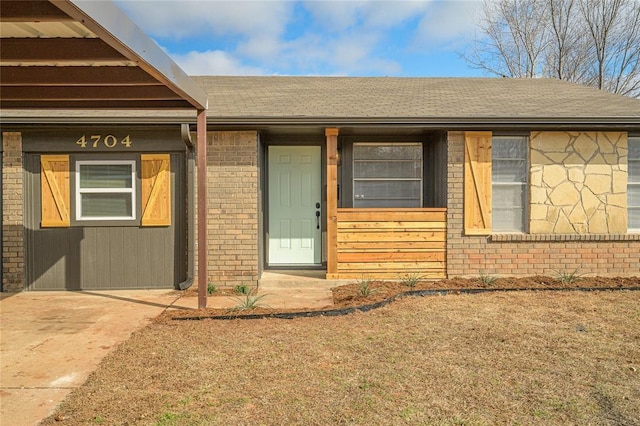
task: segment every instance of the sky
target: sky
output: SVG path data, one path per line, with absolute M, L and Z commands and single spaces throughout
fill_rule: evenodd
M 460 57 L 475 35 L 481 2 L 477 0 L 441 0 L 433 1 L 377 0 L 363 1 L 341 0 L 289 1 L 268 0 L 254 1 L 243 0 L 221 1 L 116 0 L 116 4 L 146 33 L 159 44 L 188 75 L 256 75 L 451 77 L 483 76 L 482 71 L 473 68 Z

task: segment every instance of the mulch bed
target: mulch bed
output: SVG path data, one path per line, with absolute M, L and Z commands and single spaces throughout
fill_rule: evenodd
M 357 282 L 332 288 L 333 305 L 315 309 L 297 310 L 283 310 L 257 306 L 252 309 L 241 310 L 233 309 L 212 309 L 169 311 L 159 317 L 158 321 L 178 319 L 182 320 L 209 319 L 228 319 L 287 318 L 317 316 L 330 316 L 348 314 L 357 311 L 365 311 L 383 306 L 402 296 L 422 296 L 432 294 L 454 294 L 492 291 L 553 290 L 602 290 L 631 289 L 640 290 L 640 277 L 580 277 L 564 283 L 558 278 L 542 276 L 530 277 L 505 277 L 488 280 L 479 278 L 455 278 L 436 281 L 419 281 L 412 288 L 400 282 L 384 281 Z M 218 289 L 214 296 L 238 296 L 232 289 Z M 197 296 L 197 288 L 192 288 L 185 291 L 185 296 Z

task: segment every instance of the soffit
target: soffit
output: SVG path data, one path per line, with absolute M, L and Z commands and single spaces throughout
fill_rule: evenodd
M 0 107 L 4 109 L 206 109 L 207 96 L 187 75 L 112 2 L 92 2 L 68 0 L 56 1 L 35 0 L 19 1 L 3 0 L 0 4 Z

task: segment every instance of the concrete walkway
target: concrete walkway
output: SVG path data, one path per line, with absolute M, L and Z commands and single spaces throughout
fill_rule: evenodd
M 120 343 L 128 339 L 132 333 L 148 324 L 150 320 L 168 309 L 197 309 L 197 297 L 183 297 L 181 292 L 170 290 L 141 290 L 135 291 L 55 292 L 26 292 L 14 294 L 1 293 L 0 310 L 0 425 L 33 425 L 49 415 L 62 400 L 75 388 L 81 386 L 100 361 Z M 279 309 L 321 308 L 332 304 L 330 288 L 343 282 L 325 281 L 315 274 L 283 273 L 265 273 L 260 283 L 259 294 L 266 294 L 260 303 Z M 238 301 L 230 297 L 209 297 L 208 306 L 214 308 L 229 308 L 237 305 Z

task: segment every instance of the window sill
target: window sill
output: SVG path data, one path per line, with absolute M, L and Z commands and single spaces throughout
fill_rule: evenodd
M 489 236 L 489 240 L 493 242 L 518 242 L 541 241 L 550 241 L 554 242 L 561 241 L 640 241 L 640 233 L 616 234 L 531 234 L 509 233 L 503 233 L 501 234 L 493 234 Z

